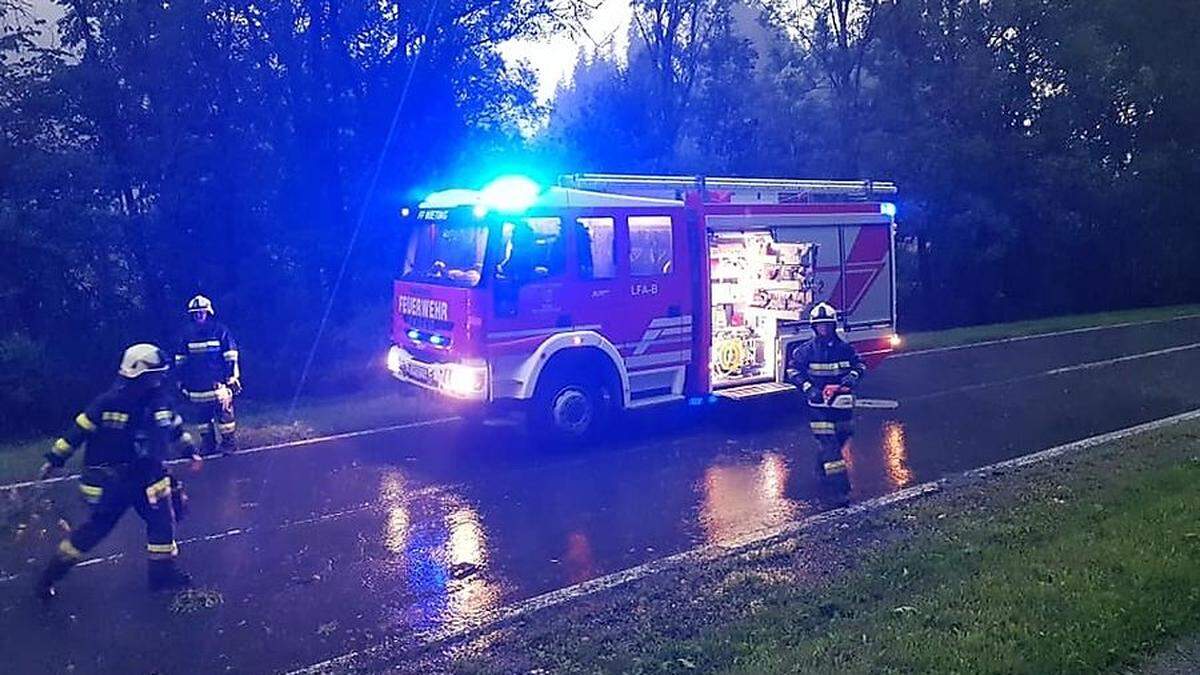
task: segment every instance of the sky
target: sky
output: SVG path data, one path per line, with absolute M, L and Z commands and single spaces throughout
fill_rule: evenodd
M 570 77 L 581 50 L 604 53 L 610 50 L 623 60 L 627 50 L 631 14 L 630 9 L 630 0 L 603 0 L 601 4 L 584 26 L 584 34 L 574 35 L 564 32 L 553 35 L 544 40 L 512 40 L 500 46 L 501 53 L 510 63 L 527 62 L 538 75 L 537 99 L 541 103 L 547 103 L 552 99 L 559 84 Z
M 552 99 L 559 84 L 570 77 L 581 49 L 602 53 L 611 50 L 622 60 L 627 50 L 630 19 L 630 0 L 600 0 L 600 4 L 585 24 L 582 33 L 574 34 L 564 31 L 542 40 L 512 40 L 500 46 L 501 53 L 510 63 L 527 62 L 538 75 L 539 85 L 536 93 L 539 103 L 547 103 Z M 49 36 L 55 21 L 62 15 L 62 9 L 49 0 L 32 0 L 30 6 L 34 15 L 49 21 L 42 34 Z

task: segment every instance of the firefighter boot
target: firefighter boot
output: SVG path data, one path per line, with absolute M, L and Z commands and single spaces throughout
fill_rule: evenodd
M 845 477 L 846 473 L 846 467 L 844 459 L 840 457 L 833 458 L 832 457 L 824 459 L 819 470 L 822 477 L 828 480 Z
M 215 431 L 213 425 L 209 423 L 198 425 L 193 425 L 187 430 L 191 436 L 193 444 L 193 452 L 197 454 L 204 455 L 213 452 L 216 446 L 216 442 Z
M 846 466 L 841 448 L 831 437 L 820 438 L 815 467 L 815 472 L 819 480 L 826 480 L 841 474 L 845 474 Z
M 221 434 L 219 446 L 221 454 L 227 456 L 237 452 L 239 446 L 237 442 L 236 435 L 232 432 Z
M 832 509 L 844 507 L 850 504 L 850 483 L 845 474 L 838 474 L 826 478 L 821 483 L 818 490 L 818 500 L 824 509 Z
M 190 587 L 193 583 L 190 575 L 179 568 L 173 560 L 150 560 L 148 566 L 148 583 L 150 591 L 172 591 Z
M 35 594 L 42 600 L 52 600 L 56 595 L 55 584 L 67 575 L 74 566 L 78 560 L 57 553 L 50 561 L 39 576 L 35 583 Z

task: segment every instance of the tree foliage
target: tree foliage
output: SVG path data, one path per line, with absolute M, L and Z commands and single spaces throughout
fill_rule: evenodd
M 390 282 L 398 257 L 393 210 L 416 189 L 441 186 L 475 165 L 522 150 L 557 159 L 563 169 L 893 179 L 901 184 L 901 319 L 909 327 L 931 327 L 1198 299 L 1200 242 L 1190 197 L 1200 173 L 1199 5 L 1183 0 L 883 0 L 633 0 L 628 54 L 584 54 L 530 147 L 518 134 L 541 120 L 533 73 L 502 59 L 496 47 L 507 39 L 559 32 L 589 8 L 587 0 L 194 0 L 54 0 L 53 15 L 37 12 L 28 0 L 0 0 L 0 240 L 6 264 L 0 270 L 0 405 L 7 430 L 17 421 L 56 420 L 113 369 L 115 353 L 133 340 L 166 338 L 193 292 L 206 292 L 242 339 L 251 394 L 290 394 L 334 290 L 351 237 L 358 236 L 313 372 L 322 386 L 334 386 L 335 362 L 369 364 L 386 342 Z
M 572 85 L 560 93 L 545 136 L 546 142 L 588 168 L 620 171 L 654 169 L 690 173 L 894 179 L 901 185 L 901 319 L 910 328 L 999 321 L 1054 313 L 1179 302 L 1200 298 L 1200 237 L 1187 195 L 1197 171 L 1198 53 L 1188 42 L 1200 33 L 1200 6 L 1178 0 L 1154 0 L 1133 6 L 1116 0 L 769 0 L 752 14 L 745 4 L 705 4 L 705 25 L 719 27 L 695 54 L 685 104 L 659 101 L 659 90 L 642 84 L 658 72 L 655 60 L 640 57 L 664 41 L 633 30 L 629 57 L 582 59 Z M 678 121 L 663 134 L 641 133 L 655 126 L 637 116 L 659 106 L 674 106 Z
M 389 282 L 397 262 L 394 210 L 416 183 L 429 184 L 455 170 L 464 156 L 481 146 L 511 143 L 522 120 L 536 113 L 529 73 L 506 65 L 495 48 L 505 40 L 551 29 L 574 9 L 566 0 L 424 0 L 409 3 L 318 0 L 211 0 L 148 2 L 133 0 L 57 0 L 58 25 L 46 26 L 19 0 L 0 0 L 0 129 L 0 238 L 9 264 L 0 268 L 0 309 L 7 318 L 0 333 L 0 358 L 29 362 L 33 346 L 54 382 L 14 381 L 24 391 L 73 390 L 108 371 L 121 347 L 137 339 L 165 339 L 182 318 L 185 299 L 206 292 L 245 343 L 247 382 L 259 392 L 281 393 L 293 387 L 362 208 L 367 215 L 321 354 L 331 360 L 375 358 L 385 339 Z M 20 394 L 21 400 L 53 404 L 78 398 Z M 379 187 L 368 202 L 368 186 L 381 160 Z

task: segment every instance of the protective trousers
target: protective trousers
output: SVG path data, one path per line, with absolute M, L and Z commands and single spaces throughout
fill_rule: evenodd
M 846 442 L 853 434 L 853 414 L 851 410 L 836 409 L 831 407 L 809 405 L 810 428 L 819 445 L 816 466 L 818 475 L 827 478 L 845 474 L 846 466 L 843 454 L 843 449 Z
M 188 403 L 185 407 L 185 421 L 205 448 L 212 448 L 218 445 L 224 450 L 236 450 L 236 423 L 234 412 L 232 392 L 222 384 L 210 391 L 186 392 Z
M 132 507 L 145 522 L 148 558 L 152 561 L 171 561 L 179 554 L 175 536 L 175 518 L 171 498 L 171 479 L 162 472 L 150 473 L 129 467 L 88 467 L 81 478 L 80 489 L 90 508 L 89 518 L 59 544 L 59 559 L 73 563 L 95 547 L 109 534 L 126 511 Z

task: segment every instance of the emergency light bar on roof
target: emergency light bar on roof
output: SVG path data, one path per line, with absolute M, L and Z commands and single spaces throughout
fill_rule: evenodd
M 419 209 L 447 209 L 463 206 L 482 207 L 481 214 L 492 210 L 511 213 L 537 208 L 630 207 L 682 207 L 683 203 L 677 200 L 638 196 L 607 192 L 582 190 L 553 186 L 537 194 L 529 196 L 527 203 L 521 203 L 519 208 L 494 208 L 484 192 L 467 189 L 453 189 L 440 191 L 427 196 L 419 205 Z
M 736 203 L 789 203 L 840 200 L 863 201 L 897 195 L 897 185 L 889 181 L 857 180 L 815 180 L 658 175 L 592 174 L 573 174 L 560 177 L 559 182 L 562 186 L 613 193 L 652 196 L 673 196 L 679 198 L 692 191 L 703 195 L 705 201 L 730 201 Z

